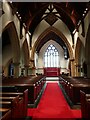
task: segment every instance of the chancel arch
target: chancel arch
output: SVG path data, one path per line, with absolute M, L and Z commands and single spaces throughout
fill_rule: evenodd
M 41 46 L 41 47 L 49 40 L 53 37 L 53 34 L 59 37 L 64 43 L 68 49 L 70 60 L 74 59 L 73 58 L 73 51 L 68 41 L 64 35 L 62 34 L 64 33 L 62 33 L 55 28 L 54 27 L 50 27 L 42 33 L 38 38 L 33 47 L 32 50 L 31 58 L 34 59 L 34 55 L 36 50 L 37 52 L 39 48 L 40 50 L 39 46 L 40 48 L 40 44 Z M 75 73 L 74 69 L 74 65 L 72 64 L 71 63 L 72 68 L 71 66 L 72 70 L 72 75 L 76 74 Z M 56 41 L 57 43 L 61 41 Z M 72 60 L 72 62 L 73 62 L 73 61 Z M 42 45 L 41 44 L 42 43 Z
M 71 47 L 68 41 L 64 35 L 62 34 L 64 33 L 62 33 L 55 28 L 54 27 L 50 27 L 47 29 L 39 36 L 32 49 L 32 52 L 31 57 L 34 58 L 34 52 L 38 47 L 40 44 L 40 42 L 45 38 L 43 37 L 49 36 L 49 35 L 51 32 L 55 34 L 59 37 L 60 37 L 63 42 L 64 42 L 68 49 L 70 58 L 73 58 L 73 52 Z M 48 40 L 47 38 L 46 40 Z

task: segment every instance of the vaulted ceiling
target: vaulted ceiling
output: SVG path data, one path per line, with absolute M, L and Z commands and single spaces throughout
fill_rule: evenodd
M 74 29 L 78 27 L 80 20 L 81 22 L 87 13 L 89 9 L 89 5 L 90 3 L 88 2 L 13 2 L 12 5 L 13 5 L 13 9 L 20 14 L 21 18 L 21 21 L 26 24 L 27 28 L 30 32 L 32 35 L 36 27 L 40 22 L 41 20 L 45 19 L 48 24 L 52 25 L 58 20 L 56 19 L 61 19 L 68 27 L 71 33 L 75 30 Z
M 24 24 L 29 32 L 31 33 L 31 37 L 30 38 L 32 42 L 32 37 L 35 30 L 38 24 L 43 20 L 44 20 L 51 26 L 58 20 L 60 19 L 61 20 L 65 23 L 70 31 L 70 32 L 73 37 L 73 31 L 76 29 L 78 29 L 78 26 L 81 24 L 83 24 L 83 20 L 86 15 L 90 9 L 90 2 L 14 2 L 10 4 L 12 7 L 14 12 L 16 13 L 20 20 L 22 24 Z M 66 48 L 65 43 L 57 36 L 53 33 L 51 33 L 47 36 L 46 36 L 38 46 L 38 48 L 36 48 L 36 51 L 39 52 L 41 48 L 49 39 L 53 39 L 62 46 L 63 49 Z

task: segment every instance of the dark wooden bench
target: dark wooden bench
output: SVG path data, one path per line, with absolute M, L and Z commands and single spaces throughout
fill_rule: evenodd
M 11 115 L 11 102 L 16 96 L 20 94 L 21 97 L 23 95 L 23 93 L 18 93 L 19 94 L 15 93 L 15 92 L 13 93 L 13 92 L 9 92 L 9 93 L 7 92 L 2 93 L 0 92 L 0 113 L 2 113 L 2 116 L 4 116 L 5 120 L 7 115 L 7 119 L 9 119 Z M 5 113 L 7 113 L 6 115 L 4 116 Z M 3 97 L 4 96 L 4 97 Z M 21 98 L 20 99 L 21 99 Z M 8 113 L 7 112 L 8 112 Z
M 18 95 L 20 95 L 20 97 L 24 95 L 23 94 L 22 92 L 0 92 L 0 97 L 14 97 Z
M 71 84 L 75 83 L 73 84 L 79 84 L 81 82 L 79 81 L 78 81 L 74 79 L 70 78 L 72 77 L 67 77 L 63 78 L 61 76 L 59 81 L 62 86 L 69 97 L 70 97 L 71 92 L 70 94 Z
M 11 105 L 11 101 L 0 101 L 0 105 L 2 105 L 2 108 L 10 108 Z
M 3 108 L 3 110 L 2 108 L 0 112 L 4 113 L 3 112 L 5 113 L 3 114 L 2 115 L 1 120 L 11 120 L 11 110 L 9 109 L 7 110 L 6 108 Z
M 22 92 L 26 89 L 28 89 L 29 93 L 28 91 L 28 103 L 30 104 L 34 104 L 43 86 L 41 86 L 41 83 L 39 83 L 35 82 L 37 83 L 27 84 L 17 84 L 16 87 L 20 93 L 21 92 Z M 43 85 L 44 85 L 44 84 L 43 83 Z
M 10 81 L 10 78 L 9 81 L 5 80 L 4 79 L 3 86 L 4 88 L 10 86 L 8 87 L 12 87 L 6 90 L 8 91 L 9 93 L 10 89 L 14 89 L 18 92 L 22 92 L 26 89 L 28 89 L 29 94 L 28 95 L 28 103 L 30 104 L 34 104 L 37 98 L 43 87 L 45 83 L 45 77 L 41 75 L 37 76 L 34 76 L 30 78 L 32 79 L 29 78 L 27 81 L 26 77 L 24 81 L 24 77 L 22 81 L 21 78 L 17 80 L 19 81 L 16 80 L 18 79 L 14 79 Z M 5 92 L 5 89 L 4 90 Z
M 70 88 L 71 93 L 70 97 L 73 103 L 75 104 L 80 103 L 80 90 L 82 90 L 86 92 L 90 91 L 90 85 L 86 84 L 71 84 L 71 90 Z
M 68 77 L 62 78 L 61 76 L 60 81 L 60 83 L 69 97 L 73 103 L 73 104 L 77 104 L 80 103 L 80 90 L 83 90 L 87 92 L 88 91 L 90 91 L 90 79 L 89 78 L 79 77 L 73 77 L 75 78 Z
M 3 110 L 4 109 L 8 108 L 10 110 L 8 111 L 2 116 L 1 120 L 6 120 L 4 119 L 8 120 L 10 119 L 11 120 L 12 120 L 12 118 L 14 115 L 16 111 L 14 111 L 12 110 L 17 108 L 16 104 L 20 105 L 17 103 L 19 103 L 19 96 L 16 96 L 15 98 L 9 101 L 5 101 L 3 102 L 2 100 L 2 104 L 1 102 L 2 106 Z M 15 99 L 17 99 L 18 97 L 18 100 Z M 8 106 L 7 107 L 7 105 L 8 105 Z M 19 107 L 19 106 L 18 105 L 18 107 Z M 17 110 L 18 112 L 18 109 Z M 2 111 L 2 113 L 3 113 L 3 112 Z
M 9 108 L 0 108 L 0 112 L 2 115 L 2 116 L 10 110 Z
M 3 107 L 1 108 L 2 111 L 1 111 L 3 113 L 4 110 L 4 113 L 5 113 L 4 109 L 9 109 L 9 111 L 6 112 L 6 114 L 3 114 L 2 120 L 7 119 L 7 120 L 13 120 L 14 119 L 14 120 L 21 119 L 25 118 L 27 116 L 27 104 L 28 104 L 28 89 L 25 90 L 24 93 L 22 93 L 22 94 L 20 93 L 21 96 L 22 96 L 22 94 L 23 94 L 23 97 L 20 97 L 18 92 L 18 94 L 15 94 L 15 93 L 14 94 L 12 93 L 11 96 L 13 95 L 13 96 L 15 96 L 15 97 L 7 97 L 8 96 L 8 94 L 10 95 L 10 92 L 9 93 L 7 92 L 7 93 L 4 93 L 4 95 L 6 95 L 6 97 L 3 97 L 0 99 L 5 100 L 1 102 L 1 103 Z M 17 97 L 16 95 L 18 95 Z M 3 95 L 3 92 L 2 95 Z M 10 100 L 10 101 L 9 101 Z
M 9 97 L 5 96 L 7 97 L 0 97 L 0 102 L 3 101 L 10 101 L 16 97 Z M 22 99 L 22 97 L 19 97 L 19 99 Z
M 89 114 L 90 110 L 90 91 L 87 92 L 87 93 L 83 91 L 80 90 L 80 96 L 81 108 L 82 118 L 86 119 L 90 118 L 90 112 Z
M 87 111 L 87 116 L 88 120 L 90 120 L 90 98 L 88 99 L 86 99 Z

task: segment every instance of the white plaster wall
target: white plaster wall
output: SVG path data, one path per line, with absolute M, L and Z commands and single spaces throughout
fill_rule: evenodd
M 59 19 L 59 20 L 54 23 L 53 27 L 57 28 L 58 30 L 62 32 L 62 33 L 67 39 L 71 46 L 72 46 L 72 38 L 69 30 L 67 26 L 66 26 L 64 22 Z
M 3 51 L 2 56 L 2 65 L 5 66 L 9 60 L 13 57 L 13 53 L 11 49 L 11 45 L 7 45 Z
M 90 23 L 90 10 L 86 16 L 84 20 L 84 28 L 85 28 L 85 37 L 82 36 L 81 34 L 82 33 L 82 25 L 79 26 L 79 32 L 77 32 L 74 34 L 74 43 L 75 43 L 75 46 L 74 46 L 74 57 L 75 57 L 75 49 L 76 49 L 77 39 L 79 37 L 82 43 L 85 48 L 86 36 L 87 36 L 87 31 L 88 31 L 88 28 Z M 84 58 L 84 53 L 83 52 L 85 52 L 82 50 L 82 52 L 83 54 L 81 55 L 83 59 L 86 59 Z M 84 48 L 83 48 L 84 49 Z
M 85 37 L 84 37 L 80 34 L 83 32 L 79 32 L 78 35 L 78 36 L 85 47 Z M 81 26 L 80 28 L 82 29 Z M 81 30 L 80 29 L 80 31 L 81 31 Z
M 40 35 L 42 33 L 49 27 L 51 26 L 44 20 L 42 20 L 38 25 L 36 28 L 32 37 L 32 48 L 34 44 Z
M 27 40 L 26 38 L 28 46 L 29 56 L 30 58 L 30 37 L 28 33 L 26 35 Z
M 47 42 L 41 49 L 39 53 L 38 60 L 38 68 L 43 68 L 44 66 L 44 59 L 43 61 L 44 54 L 47 48 L 50 44 L 53 44 L 57 49 L 59 53 L 60 60 L 59 65 L 60 68 L 61 66 L 61 72 L 64 71 L 62 72 L 66 72 L 66 69 L 68 69 L 68 65 L 69 61 L 64 59 L 64 52 L 62 48 L 59 44 L 52 40 L 51 40 Z
M 35 67 L 38 68 L 38 54 L 36 52 L 34 57 L 35 63 Z
M 20 22 L 16 15 L 16 13 L 13 17 L 13 19 L 17 32 L 19 40 L 20 40 Z
M 84 24 L 85 32 L 85 37 L 84 37 L 81 35 L 82 31 L 82 26 L 80 24 L 79 29 L 78 35 L 77 32 L 76 32 L 74 36 L 75 44 L 75 48 L 76 46 L 78 36 L 85 47 L 86 38 L 88 29 L 90 22 L 90 11 L 89 11 L 84 20 Z
M 85 26 L 85 38 L 86 38 L 88 30 L 88 29 L 90 22 L 90 9 L 87 15 L 84 20 Z
M 6 27 L 5 26 L 9 25 L 7 24 L 13 21 L 15 25 L 17 32 L 19 38 L 20 32 L 20 22 L 15 13 L 13 17 L 12 10 L 12 8 L 10 6 L 7 2 L 4 2 L 3 5 L 3 9 L 5 13 L 3 14 L 1 20 L 2 18 L 2 30 Z M 3 0 L 5 1 L 7 0 Z M 3 31 L 1 31 L 1 32 L 2 32 Z
M 22 34 L 23 36 L 20 42 L 21 44 L 21 48 L 25 40 L 26 35 L 25 34 L 25 28 L 23 26 L 22 30 Z
M 28 41 L 30 41 L 28 33 L 26 35 L 28 46 L 30 46 L 30 42 Z
M 78 32 L 76 32 L 74 36 L 74 42 L 76 48 L 76 46 L 78 36 Z
M 78 35 L 80 33 L 76 32 L 74 36 L 74 46 L 73 53 L 75 59 L 75 54 L 76 46 Z
M 69 30 L 67 26 L 60 20 L 59 20 L 55 22 L 53 26 L 54 27 L 60 31 L 61 33 L 62 31 L 62 34 L 66 37 L 72 47 L 72 38 Z M 32 37 L 32 46 L 33 46 L 36 40 L 37 40 L 41 33 L 43 33 L 46 29 L 50 27 L 50 25 L 44 20 L 41 21 L 41 22 L 36 28 Z
M 7 24 L 13 20 L 12 11 L 12 10 L 7 2 L 4 2 L 3 5 L 3 9 L 5 13 L 2 15 L 2 29 L 4 29 Z M 3 0 L 5 1 L 7 0 Z
M 22 51 L 22 47 L 25 39 L 26 37 L 25 31 L 25 27 L 23 25 L 22 32 L 23 37 L 24 38 L 20 39 L 20 21 L 15 13 L 13 16 L 12 11 L 12 9 L 9 4 L 8 4 L 6 0 L 4 0 L 3 7 L 4 12 L 5 12 L 0 18 L 0 25 L 2 26 L 2 30 L 1 28 L 0 31 L 1 34 L 4 29 L 8 24 L 9 23 L 13 21 L 16 28 L 17 34 L 19 39 L 17 40 L 19 40 L 20 48 L 21 50 L 19 51 Z M 3 53 L 3 65 L 5 65 L 12 56 L 13 58 L 12 54 L 12 50 L 10 50 L 11 46 L 10 49 L 7 45 L 8 49 L 4 48 L 6 49 Z M 28 48 L 30 51 L 30 40 L 29 42 L 30 37 L 28 34 L 27 37 Z M 1 21 L 2 19 L 2 23 L 1 25 Z M 22 54 L 21 55 L 22 57 Z
M 2 31 L 4 29 L 6 25 L 9 25 L 7 24 L 13 21 L 15 25 L 18 36 L 20 44 L 21 47 L 25 39 L 25 30 L 24 26 L 22 32 L 23 36 L 23 40 L 21 43 L 20 34 L 20 21 L 15 13 L 13 16 L 12 11 L 12 9 L 8 3 L 9 2 L 4 2 L 3 7 L 4 12 L 5 12 L 0 19 L 0 22 L 2 19 Z M 1 33 L 3 32 L 1 31 L 0 31 Z M 3 0 L 5 1 L 7 0 Z

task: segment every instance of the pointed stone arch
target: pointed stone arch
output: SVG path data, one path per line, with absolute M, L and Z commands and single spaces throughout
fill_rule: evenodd
M 14 57 L 13 55 L 13 62 L 19 62 L 20 58 L 20 47 L 18 35 L 16 29 L 14 22 L 9 22 L 7 25 L 7 27 L 6 25 L 2 32 L 6 30 L 7 29 L 9 34 L 12 47 L 13 53 Z
M 32 49 L 31 58 L 33 60 L 34 60 L 34 56 L 36 49 L 40 44 L 45 36 L 49 36 L 47 35 L 51 32 L 54 32 L 56 35 L 60 37 L 65 44 L 69 52 L 69 56 L 71 61 L 71 74 L 73 77 L 75 73 L 74 68 L 74 66 L 73 61 L 74 63 L 73 51 L 71 46 L 67 39 L 63 34 L 62 32 L 53 27 L 50 27 L 48 28 L 39 36 L 34 45 Z
M 90 57 L 89 53 L 90 55 L 90 25 L 89 25 L 86 37 L 85 48 L 85 56 L 87 60 L 87 62 L 90 61 L 89 59 L 90 59 L 89 55 Z
M 19 73 L 19 69 L 20 57 L 20 45 L 18 36 L 14 22 L 9 22 L 2 31 L 2 33 L 6 30 L 7 30 L 9 35 L 11 46 L 11 50 L 13 55 L 12 58 L 15 69 L 14 67 L 14 76 L 17 77 L 18 77 Z M 10 53 L 9 52 L 9 54 L 10 54 Z M 11 58 L 10 57 L 10 59 L 11 59 Z M 8 61 L 7 60 L 7 62 L 8 62 Z M 7 63 L 6 62 L 6 64 L 7 64 Z
M 32 58 L 33 60 L 34 56 L 34 53 L 37 47 L 45 36 L 46 36 L 51 32 L 53 32 L 61 38 L 64 42 L 68 49 L 71 60 L 73 57 L 73 52 L 71 46 L 68 41 L 66 37 L 64 36 L 62 32 L 61 32 L 55 28 L 54 27 L 50 27 L 48 28 L 39 36 L 34 45 L 32 49 L 31 59 Z
M 30 58 L 29 49 L 27 40 L 25 38 L 24 44 L 23 42 L 23 47 L 22 47 L 24 55 L 24 64 L 25 66 L 29 66 L 29 62 Z
M 78 36 L 77 41 L 75 51 L 75 63 L 78 64 L 79 63 L 79 59 L 80 55 L 79 57 L 80 53 L 81 46 L 83 46 L 83 45 L 79 37 Z
M 81 51 L 83 50 L 83 52 L 85 51 L 84 46 L 79 37 L 78 36 L 77 41 L 75 51 L 75 76 L 81 76 L 81 69 L 82 63 L 81 62 L 85 61 L 84 60 L 84 59 L 83 57 L 83 61 L 80 61 L 80 60 L 82 57 Z M 83 54 L 84 54 L 85 53 L 83 53 Z
M 87 66 L 87 77 L 90 77 L 90 23 L 89 25 L 86 37 L 85 48 L 85 55 Z
M 26 77 L 28 74 L 28 70 L 30 66 L 29 67 L 30 61 L 30 52 L 28 44 L 27 39 L 25 39 L 22 47 L 22 53 L 21 51 L 23 62 L 22 64 L 25 71 L 24 74 Z

